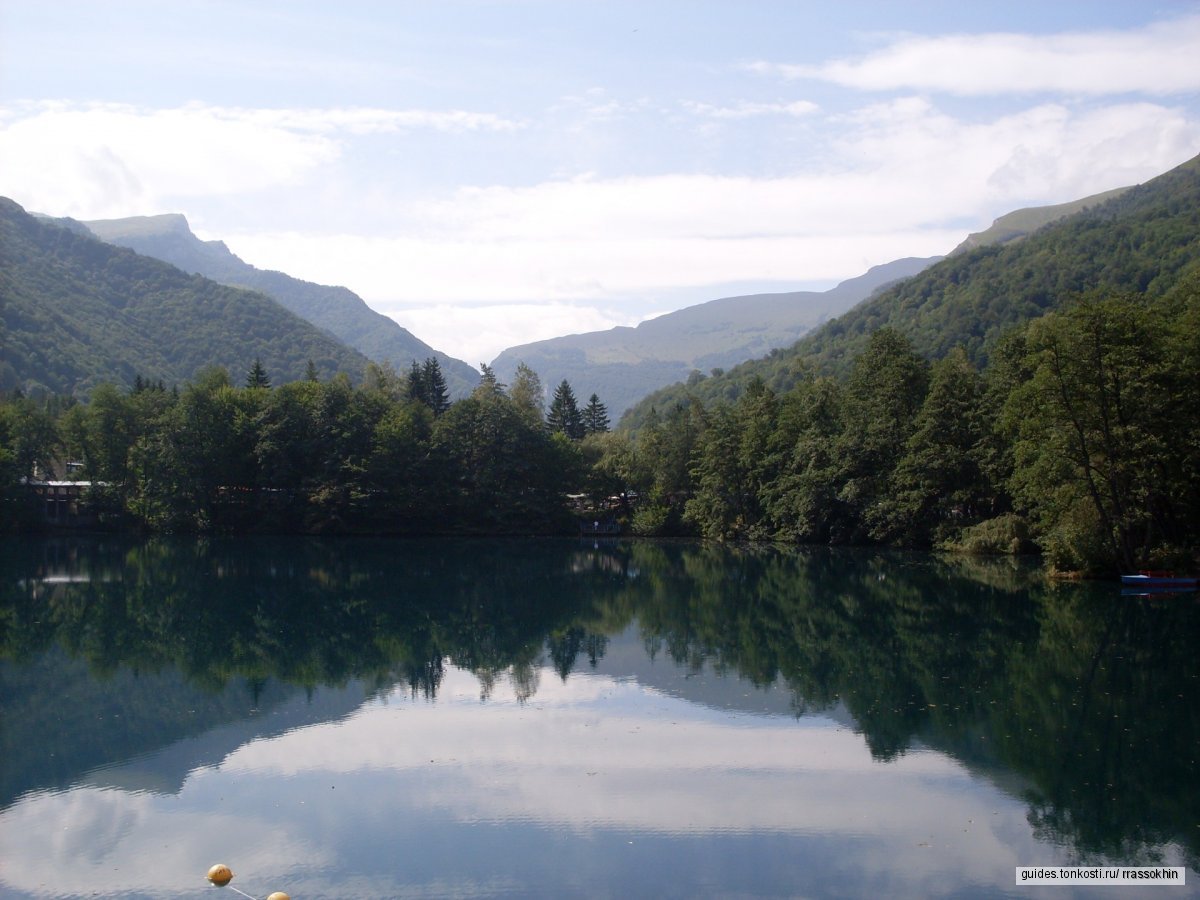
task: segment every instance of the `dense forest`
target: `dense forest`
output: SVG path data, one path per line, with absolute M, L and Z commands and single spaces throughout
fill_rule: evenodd
M 4 466 L 5 521 L 11 525 L 37 518 L 19 478 L 63 459 L 79 461 L 103 520 L 114 526 L 171 531 L 273 531 L 419 533 L 545 533 L 574 529 L 567 497 L 620 517 L 632 533 L 824 544 L 878 544 L 1002 553 L 1041 549 L 1054 570 L 1104 573 L 1150 565 L 1191 565 L 1200 542 L 1200 293 L 1200 273 L 1193 273 L 1165 295 L 1090 293 L 1005 335 L 982 374 L 960 347 L 930 365 L 895 328 L 875 331 L 844 379 L 809 371 L 786 393 L 753 382 L 734 404 L 676 404 L 635 432 L 609 432 L 606 411 L 596 395 L 583 407 L 566 381 L 557 386 L 547 412 L 540 377 L 525 365 L 507 387 L 485 366 L 481 384 L 469 398 L 450 404 L 435 359 L 402 375 L 372 364 L 362 385 L 316 376 L 275 387 L 258 363 L 238 386 L 216 368 L 178 390 L 141 380 L 128 392 L 101 385 L 86 404 L 12 396 L 0 406 L 0 465 Z
M 647 530 L 665 533 L 687 528 L 709 537 L 825 543 L 878 543 L 986 552 L 1011 552 L 1037 545 L 1055 570 L 1102 573 L 1150 564 L 1190 565 L 1200 544 L 1200 302 L 1200 273 L 1194 272 L 1165 296 L 1090 293 L 1009 333 L 996 344 L 991 365 L 981 374 L 961 347 L 928 364 L 904 335 L 887 326 L 874 333 L 843 379 L 807 371 L 788 392 L 777 394 L 758 379 L 732 404 L 681 403 L 657 414 L 633 435 L 615 434 L 600 465 L 618 471 L 648 495 L 634 519 Z
M 22 479 L 74 463 L 71 477 L 93 482 L 89 500 L 100 524 L 113 528 L 207 532 L 542 533 L 574 530 L 573 516 L 641 535 L 826 544 L 874 544 L 994 553 L 1040 550 L 1053 570 L 1099 574 L 1144 567 L 1195 567 L 1200 539 L 1200 168 L 1200 158 L 1011 243 L 962 252 L 875 296 L 787 351 L 650 396 L 609 433 L 608 413 L 596 393 L 583 405 L 566 379 L 549 391 L 532 368 L 520 363 L 508 387 L 485 365 L 478 388 L 452 403 L 436 358 L 407 372 L 327 355 L 314 364 L 308 332 L 276 329 L 284 312 L 261 295 L 233 290 L 27 216 L 9 202 L 3 206 L 5 366 L 38 350 L 39 315 L 61 330 L 110 332 L 125 348 L 125 367 L 161 356 L 158 309 L 183 306 L 199 318 L 195 331 L 174 329 L 168 340 L 187 348 L 189 375 L 174 377 L 155 364 L 137 373 L 88 370 L 68 340 L 42 369 L 91 385 L 86 402 L 73 388 L 0 393 L 0 530 L 36 526 L 40 513 Z M 44 311 L 21 292 L 39 280 L 73 285 L 78 309 Z M 218 351 L 231 323 L 264 349 L 247 372 Z
M 547 532 L 574 527 L 562 496 L 584 480 L 580 441 L 593 430 L 608 428 L 604 405 L 596 398 L 581 408 L 569 384 L 559 385 L 548 416 L 543 412 L 541 381 L 525 368 L 507 391 L 486 368 L 480 386 L 467 398 L 451 404 L 439 364 L 433 357 L 404 375 L 370 363 L 364 382 L 356 387 L 344 374 L 322 382 L 314 369 L 308 378 L 272 387 L 269 371 L 258 361 L 237 385 L 225 369 L 213 368 L 179 390 L 138 376 L 130 392 L 101 384 L 85 404 L 60 398 L 48 402 L 17 395 L 0 404 L 0 467 L 3 471 L 6 525 L 36 525 L 41 511 L 20 479 L 36 472 L 51 473 L 66 460 L 79 464 L 78 476 L 91 481 L 90 501 L 103 526 L 167 531 L 250 531 L 444 533 Z

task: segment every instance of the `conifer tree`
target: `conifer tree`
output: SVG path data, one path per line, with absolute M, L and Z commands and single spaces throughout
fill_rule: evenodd
M 425 401 L 435 416 L 439 416 L 449 408 L 449 397 L 445 379 L 436 358 L 430 357 L 425 360 L 421 370 L 425 394 Z
M 576 400 L 573 390 L 565 378 L 556 389 L 547 418 L 547 424 L 552 432 L 562 432 L 573 440 L 581 439 L 584 435 L 583 417 Z
M 259 358 L 256 358 L 246 378 L 246 388 L 270 388 L 271 384 L 270 380 Z
M 606 406 L 600 402 L 597 394 L 593 393 L 590 397 L 588 404 L 583 411 L 583 425 L 585 434 L 603 433 L 610 431 L 609 420 Z
M 486 398 L 504 395 L 505 385 L 499 382 L 493 369 L 485 363 L 480 363 L 481 376 L 479 385 L 474 389 L 473 396 L 480 398 Z
M 425 377 L 421 365 L 414 359 L 411 363 L 407 377 L 408 387 L 407 392 L 410 399 L 427 405 L 427 393 L 425 383 Z

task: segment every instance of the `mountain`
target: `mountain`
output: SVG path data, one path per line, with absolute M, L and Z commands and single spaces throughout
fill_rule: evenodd
M 1074 295 L 1092 289 L 1165 294 L 1186 272 L 1200 267 L 1200 156 L 1138 186 L 1077 202 L 1078 210 L 1062 218 L 1046 212 L 1051 221 L 1016 241 L 989 240 L 956 253 L 907 280 L 883 290 L 798 341 L 792 347 L 693 385 L 675 384 L 647 397 L 629 412 L 622 426 L 638 427 L 652 408 L 665 409 L 694 397 L 704 403 L 735 398 L 752 378 L 759 377 L 778 392 L 788 389 L 807 368 L 834 374 L 844 372 L 875 330 L 890 325 L 911 340 L 916 350 L 929 359 L 941 358 L 955 346 L 963 346 L 976 364 L 986 364 L 991 344 L 1008 329 L 1057 308 Z M 1021 211 L 1027 224 L 1036 218 L 1030 211 Z
M 1063 204 L 1019 209 L 997 218 L 989 228 L 984 231 L 971 234 L 951 252 L 950 256 L 958 255 L 979 247 L 1002 245 L 1014 242 L 1047 225 L 1101 204 L 1128 191 L 1130 187 L 1122 187 Z
M 0 388 L 81 395 L 105 380 L 128 387 L 138 375 L 170 385 L 187 381 L 208 365 L 224 366 L 237 384 L 258 358 L 275 384 L 304 378 L 310 359 L 325 379 L 340 371 L 361 379 L 367 359 L 262 293 L 230 287 L 80 233 L 79 229 L 35 218 L 11 200 L 0 198 Z
M 552 388 L 565 377 L 582 397 L 597 393 L 615 419 L 649 392 L 687 377 L 695 370 L 722 369 L 791 344 L 807 331 L 848 309 L 883 286 L 919 273 L 936 259 L 908 258 L 880 265 L 825 292 L 803 291 L 728 297 L 692 306 L 628 327 L 555 338 L 505 349 L 491 365 L 501 381 L 511 381 L 518 364 L 523 362 L 539 374 L 544 385 Z
M 291 311 L 327 331 L 372 360 L 389 363 L 403 375 L 413 362 L 437 357 L 452 397 L 465 396 L 479 381 L 479 372 L 468 364 L 431 348 L 391 319 L 371 309 L 358 295 L 343 287 L 331 287 L 303 281 L 277 271 L 260 270 L 232 253 L 222 241 L 202 241 L 193 234 L 185 217 L 179 214 L 88 221 L 83 224 L 102 240 L 169 263 L 185 271 L 204 276 L 223 284 L 255 290 L 266 294 Z

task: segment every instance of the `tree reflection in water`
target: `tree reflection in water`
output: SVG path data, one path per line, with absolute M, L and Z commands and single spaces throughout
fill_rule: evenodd
M 878 761 L 888 761 L 916 746 L 932 746 L 1002 784 L 1023 784 L 1031 823 L 1041 838 L 1072 847 L 1079 860 L 1157 861 L 1165 844 L 1180 844 L 1194 869 L 1200 859 L 1200 720 L 1200 604 L 1187 597 L 1148 601 L 1120 597 L 1112 584 L 1049 585 L 1017 563 L 859 551 L 743 549 L 682 543 L 617 543 L 600 547 L 556 540 L 393 541 L 296 539 L 104 541 L 6 541 L 0 545 L 0 666 L 4 757 L 0 804 L 39 784 L 65 784 L 89 768 L 135 755 L 264 708 L 302 690 L 362 683 L 368 696 L 403 684 L 414 696 L 435 699 L 448 665 L 474 672 L 486 701 L 492 685 L 507 677 L 521 702 L 535 696 L 542 677 L 562 678 L 604 659 L 610 637 L 636 624 L 648 653 L 691 671 L 733 673 L 760 686 L 786 685 L 796 715 L 845 709 Z M 89 742 L 78 747 L 70 723 L 89 732 Z

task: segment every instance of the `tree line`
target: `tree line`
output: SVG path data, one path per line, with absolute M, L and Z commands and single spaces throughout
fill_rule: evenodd
M 324 382 L 315 377 L 274 387 L 259 362 L 237 388 L 223 369 L 210 370 L 180 391 L 140 379 L 128 394 L 106 384 L 84 404 L 11 398 L 0 406 L 0 458 L 11 522 L 18 521 L 16 480 L 56 456 L 81 460 L 84 476 L 103 485 L 94 498 L 111 521 L 157 530 L 261 530 L 508 533 L 572 530 L 566 495 L 589 494 L 598 505 L 621 497 L 616 513 L 634 534 L 831 544 L 882 544 L 1001 553 L 1040 549 L 1054 569 L 1099 573 L 1141 567 L 1194 566 L 1200 529 L 1200 276 L 1195 272 L 1166 295 L 1091 292 L 1006 334 L 981 372 L 960 347 L 930 364 L 898 330 L 877 330 L 843 377 L 825 376 L 798 362 L 793 387 L 779 394 L 754 379 L 736 400 L 705 406 L 695 400 L 651 413 L 636 431 L 609 432 L 607 411 L 594 393 L 582 408 L 566 380 L 547 396 L 536 372 L 521 364 L 511 385 L 502 385 L 487 365 L 473 395 L 450 404 L 436 360 L 414 365 L 405 377 L 374 364 L 357 388 L 343 375 Z
M 583 480 L 583 437 L 607 429 L 607 414 L 596 396 L 581 413 L 569 383 L 561 384 L 546 415 L 540 382 L 531 370 L 520 371 L 509 389 L 485 366 L 480 386 L 467 398 L 451 404 L 437 359 L 429 358 L 402 376 L 385 366 L 372 365 L 358 387 L 342 374 L 323 382 L 311 366 L 307 378 L 275 387 L 258 359 L 238 386 L 224 368 L 210 368 L 182 389 L 139 377 L 127 393 L 110 384 L 100 385 L 85 404 L 58 397 L 46 403 L 15 394 L 0 403 L 0 474 L 5 524 L 12 529 L 37 521 L 37 510 L 20 480 L 70 460 L 83 464 L 77 476 L 93 482 L 89 499 L 105 525 L 163 531 L 264 531 L 430 533 L 560 532 L 573 526 L 563 497 Z
M 736 400 L 704 405 L 694 400 L 651 411 L 635 433 L 613 435 L 598 466 L 644 495 L 633 524 L 647 534 L 695 533 L 711 538 L 842 544 L 874 543 L 1012 553 L 1038 546 L 1054 569 L 1098 573 L 1148 566 L 1193 566 L 1200 538 L 1200 275 L 1194 274 L 1165 296 L 1092 292 L 1006 333 L 981 373 L 960 346 L 930 365 L 901 333 L 887 326 L 874 332 L 844 378 L 820 376 L 810 364 L 796 363 L 793 387 L 779 395 L 754 378 Z

